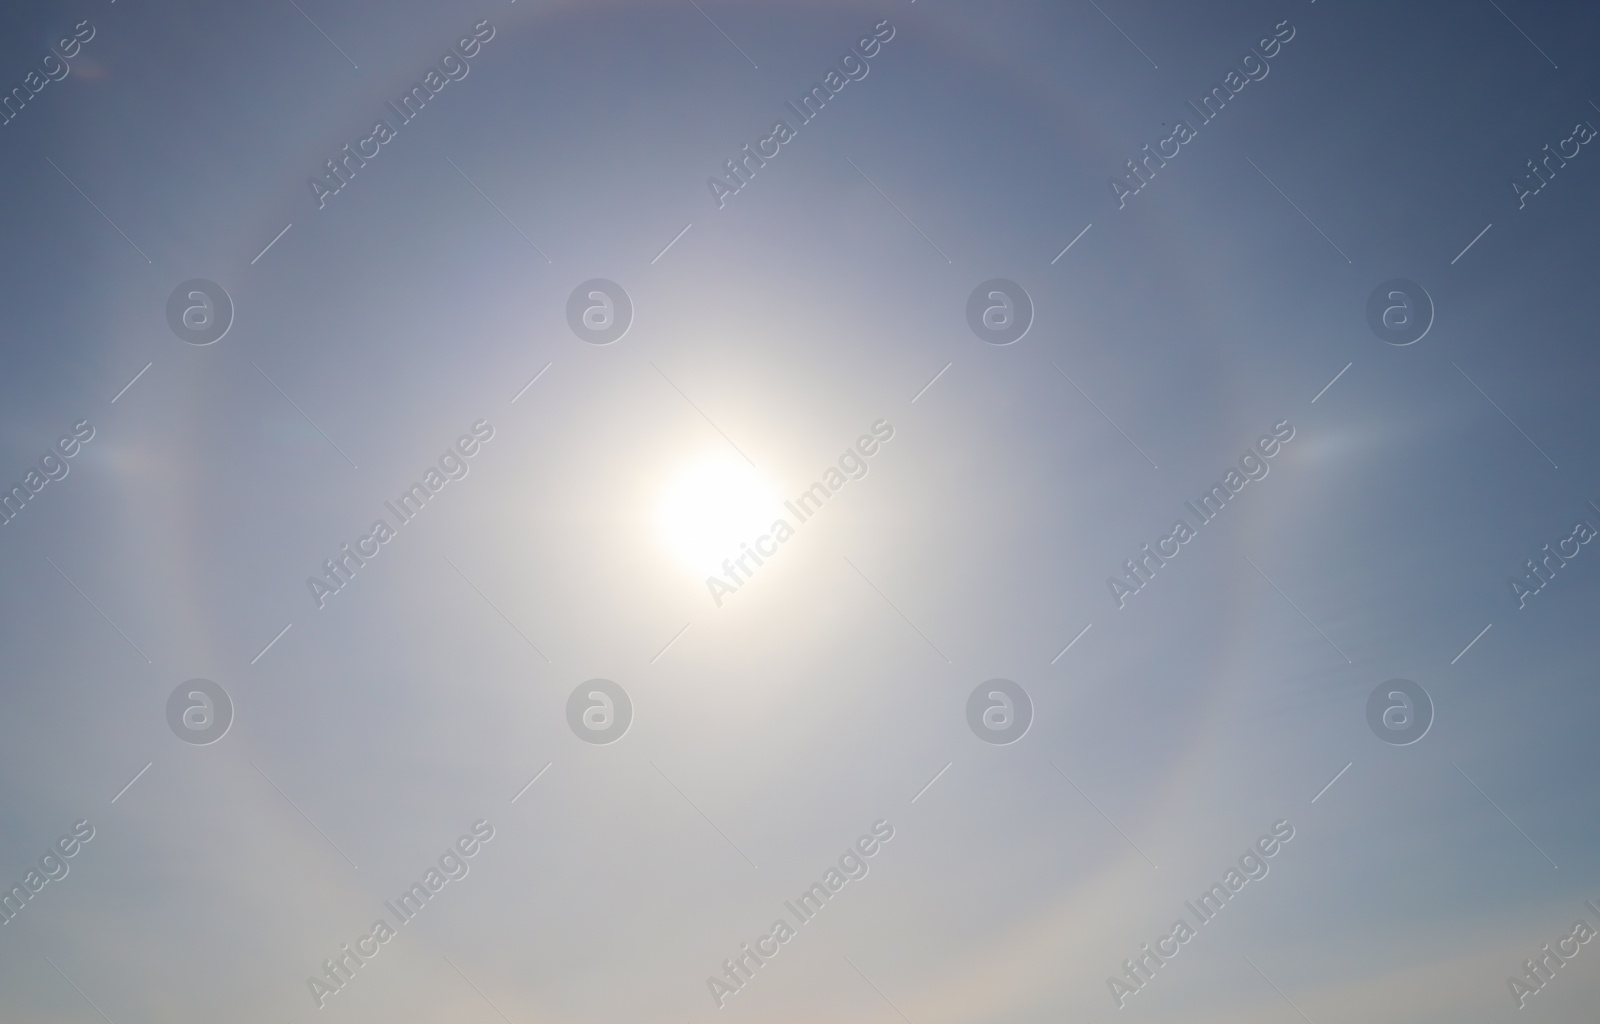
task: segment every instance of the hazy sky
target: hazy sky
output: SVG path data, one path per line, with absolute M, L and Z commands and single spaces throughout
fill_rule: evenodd
M 1600 829 L 1595 823 L 1600 491 L 1589 302 L 1597 256 L 1600 19 L 1580 4 L 1241 0 L 1229 3 L 688 2 L 167 5 L 14 3 L 0 17 L 3 291 L 0 774 L 0 1018 L 35 1021 L 807 1021 L 1492 1022 L 1579 1019 L 1600 995 L 1600 950 L 1583 943 L 1537 992 L 1523 963 L 1600 918 Z

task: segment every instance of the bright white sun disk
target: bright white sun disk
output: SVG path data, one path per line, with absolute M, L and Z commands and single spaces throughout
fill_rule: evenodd
M 720 575 L 722 561 L 739 556 L 742 545 L 767 532 L 782 505 L 779 492 L 742 459 L 719 453 L 705 457 L 685 467 L 670 484 L 659 506 L 657 519 L 661 537 L 675 558 L 699 575 Z

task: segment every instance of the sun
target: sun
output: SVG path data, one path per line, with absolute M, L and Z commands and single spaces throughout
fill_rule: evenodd
M 686 568 L 702 575 L 720 575 L 722 561 L 740 553 L 740 545 L 765 532 L 779 512 L 782 500 L 777 489 L 744 460 L 731 454 L 711 453 L 687 464 L 677 473 L 661 497 L 657 513 L 658 533 L 668 552 Z

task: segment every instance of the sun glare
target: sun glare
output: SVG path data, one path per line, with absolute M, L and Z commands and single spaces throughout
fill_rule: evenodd
M 741 542 L 749 542 L 766 531 L 780 511 L 781 501 L 778 490 L 741 459 L 720 453 L 709 455 L 685 467 L 670 484 L 660 504 L 657 519 L 662 540 L 676 559 L 699 575 L 720 575 L 723 560 L 739 555 Z

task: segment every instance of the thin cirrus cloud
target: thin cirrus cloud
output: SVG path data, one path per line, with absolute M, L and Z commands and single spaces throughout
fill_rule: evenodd
M 1462 1020 L 1514 1009 L 1522 962 L 1591 914 L 1593 829 L 1582 820 L 1590 755 L 1593 571 L 1585 548 L 1520 608 L 1507 582 L 1583 519 L 1600 526 L 1585 345 L 1587 148 L 1518 207 L 1527 161 L 1595 117 L 1581 57 L 1598 27 L 1585 11 L 1240 2 L 1201 13 L 1141 5 L 547 4 L 468 8 L 16 9 L 0 39 L 0 74 L 20 84 L 53 39 L 89 17 L 96 35 L 0 132 L 8 183 L 1 478 L 19 483 L 66 426 L 87 418 L 97 433 L 0 531 L 8 679 L 0 691 L 0 877 L 21 884 L 43 848 L 81 819 L 97 834 L 0 932 L 0 989 L 20 1015 L 305 1017 L 332 953 L 358 940 L 466 827 L 487 820 L 496 837 L 324 1001 L 323 1014 L 675 1019 L 716 1009 L 710 985 L 871 822 L 891 821 L 896 837 L 727 997 L 721 1013 L 765 1019 L 1011 1020 L 1118 1013 L 1112 977 L 1140 981 L 1127 1010 L 1155 1019 Z M 1171 960 L 1141 976 L 1125 966 L 1277 821 L 1296 834 Z M 882 41 L 732 194 L 727 164 L 875 31 Z M 1432 724 L 1410 745 L 1366 711 L 1373 690 L 1399 678 L 1423 688 Z M 372 157 L 328 168 L 450 51 L 439 85 Z M 168 698 L 193 678 L 220 685 L 232 724 L 209 744 L 204 706 L 170 724 Z M 1562 1017 L 1594 995 L 1582 952 L 1525 1003 Z M 1272 35 L 1285 41 L 1205 123 L 1192 106 Z M 728 594 L 712 586 L 776 518 L 796 525 Z M 1296 433 L 1247 485 L 1224 482 L 1261 434 L 1286 421 Z M 476 423 L 495 431 L 457 474 L 439 456 Z M 1176 554 L 1129 569 L 1182 518 L 1194 529 Z M 1176 157 L 1141 162 L 1182 117 L 1194 130 Z M 1189 505 L 1216 483 L 1237 492 L 1203 525 Z M 880 422 L 894 434 L 856 464 L 839 460 Z M 820 482 L 829 496 L 801 522 L 783 506 Z M 1432 316 L 1420 339 L 1398 326 L 1394 304 Z M 388 506 L 417 483 L 429 493 L 400 523 Z

